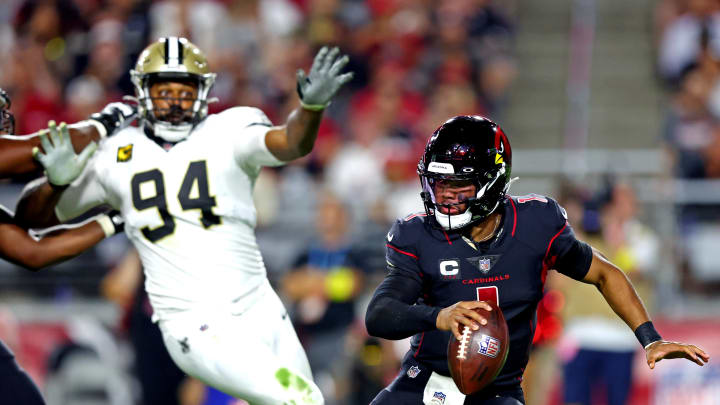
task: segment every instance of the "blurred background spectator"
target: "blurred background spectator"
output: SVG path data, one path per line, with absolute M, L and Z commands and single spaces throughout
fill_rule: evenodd
M 365 404 L 394 377 L 407 341 L 391 342 L 367 337 L 362 320 L 368 298 L 384 274 L 384 236 L 393 220 L 423 209 L 415 167 L 428 135 L 449 117 L 459 114 L 484 114 L 501 123 L 511 139 L 516 156 L 513 174 L 521 177 L 512 193 L 541 192 L 563 201 L 577 233 L 593 241 L 639 285 L 662 332 L 700 343 L 712 355 L 720 349 L 720 265 L 716 253 L 720 235 L 720 0 L 595 1 L 536 2 L 527 0 L 7 0 L 0 2 L 0 86 L 10 92 L 20 134 L 46 127 L 48 119 L 75 121 L 132 92 L 128 71 L 145 45 L 163 35 L 184 35 L 203 49 L 218 77 L 212 93 L 211 113 L 236 105 L 260 106 L 274 122 L 281 122 L 296 104 L 295 70 L 308 67 L 318 46 L 330 44 L 349 54 L 355 77 L 327 110 L 312 155 L 287 166 L 263 170 L 255 194 L 259 217 L 258 237 L 270 278 L 283 296 L 329 404 Z M 140 265 L 123 236 L 116 236 L 68 263 L 33 274 L 0 261 L 0 301 L 4 309 L 2 336 L 46 394 L 49 404 L 63 404 L 61 396 L 95 404 L 241 404 L 188 378 L 168 364 L 143 290 Z M 552 279 L 540 307 L 535 349 L 524 382 L 529 404 L 561 404 L 568 388 L 580 389 L 580 382 L 564 388 L 562 367 L 575 371 L 581 349 L 624 352 L 623 368 L 632 375 L 625 401 L 609 401 L 601 381 L 587 378 L 593 404 L 719 404 L 720 371 L 712 362 L 701 370 L 668 368 L 664 361 L 650 374 L 637 354 L 638 345 L 607 309 L 584 299 L 600 294 Z M 0 202 L 12 208 L 23 184 L 5 182 L 0 189 Z M 603 335 L 604 346 L 593 345 Z

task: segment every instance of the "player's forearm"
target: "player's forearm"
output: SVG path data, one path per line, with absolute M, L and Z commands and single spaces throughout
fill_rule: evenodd
M 398 268 L 393 268 L 376 290 L 368 306 L 366 317 L 366 327 L 370 335 L 393 340 L 402 339 L 424 331 L 436 329 L 436 319 L 441 309 L 425 305 L 415 304 L 421 293 L 422 286 L 419 282 Z
M 96 220 L 92 221 L 80 226 L 64 228 L 53 231 L 37 241 L 30 236 L 27 231 L 13 224 L 6 223 L 0 226 L 1 235 L 0 242 L 0 255 L 7 260 L 32 270 L 38 270 L 42 268 L 74 257 L 106 238 L 106 234 L 102 227 Z
M 374 296 L 367 309 L 365 322 L 368 333 L 372 336 L 393 340 L 397 340 L 406 338 L 422 332 L 436 329 L 435 323 L 439 312 L 442 309 L 418 304 L 414 305 L 410 305 L 386 295 Z
M 603 266 L 602 275 L 595 284 L 613 310 L 633 331 L 640 325 L 648 321 L 650 318 L 640 298 L 625 273 L 608 261 L 600 256 L 596 253 L 593 258 L 593 265 Z
M 32 156 L 32 151 L 34 147 L 40 147 L 39 132 L 31 134 L 19 136 L 13 135 L 8 135 L 0 136 L 0 178 L 18 176 L 41 171 L 42 167 Z M 76 124 L 69 126 L 69 130 L 75 151 L 79 153 L 93 140 L 99 140 L 99 135 L 95 126 L 88 121 L 83 121 Z
M 298 106 L 289 116 L 286 125 L 287 139 L 288 147 L 284 156 L 277 156 L 280 160 L 288 161 L 296 159 L 306 155 L 310 153 L 316 140 L 320 123 L 322 119 L 322 111 L 310 111 Z
M 35 270 L 67 260 L 78 255 L 103 240 L 107 236 L 97 221 L 93 221 L 78 228 L 61 230 L 40 239 L 29 256 L 24 265 L 29 268 Z
M 27 185 L 17 204 L 15 215 L 15 220 L 18 225 L 26 229 L 33 228 L 44 228 L 56 225 L 59 223 L 54 209 L 62 194 L 62 190 L 51 186 L 44 178 L 39 178 Z
M 39 138 L 31 135 L 22 137 L 8 136 L 0 136 L 0 177 L 5 178 L 41 171 L 42 167 L 32 156 L 32 150 L 35 146 L 39 146 Z

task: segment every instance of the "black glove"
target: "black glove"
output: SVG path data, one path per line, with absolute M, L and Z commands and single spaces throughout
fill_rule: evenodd
M 104 128 L 105 132 L 103 134 L 101 129 L 98 127 L 101 137 L 110 136 L 114 135 L 116 132 L 130 125 L 137 115 L 137 105 L 131 105 L 120 102 L 114 102 L 109 104 L 100 112 L 92 114 L 89 118 L 92 121 L 94 121 Z

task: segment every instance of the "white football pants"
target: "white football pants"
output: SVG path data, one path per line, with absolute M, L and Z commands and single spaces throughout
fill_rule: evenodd
M 248 401 L 251 405 L 302 404 L 324 404 L 322 394 L 314 382 L 307 357 L 298 339 L 284 306 L 269 284 L 265 283 L 259 293 L 263 294 L 251 307 L 238 315 L 233 315 L 230 308 L 218 308 L 188 311 L 175 314 L 169 319 L 163 319 L 159 322 L 166 348 L 174 361 L 185 373 L 232 396 Z

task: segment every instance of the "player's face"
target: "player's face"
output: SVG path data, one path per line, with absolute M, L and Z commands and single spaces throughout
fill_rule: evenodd
M 477 192 L 477 187 L 469 180 L 445 180 L 439 179 L 435 182 L 434 191 L 439 210 L 442 214 L 449 215 L 456 215 L 462 213 L 468 208 L 467 199 L 475 196 Z
M 173 82 L 159 82 L 154 84 L 150 88 L 150 97 L 152 98 L 155 117 L 159 120 L 169 122 L 173 124 L 178 124 L 192 119 L 192 107 L 198 95 L 198 86 L 191 83 Z

